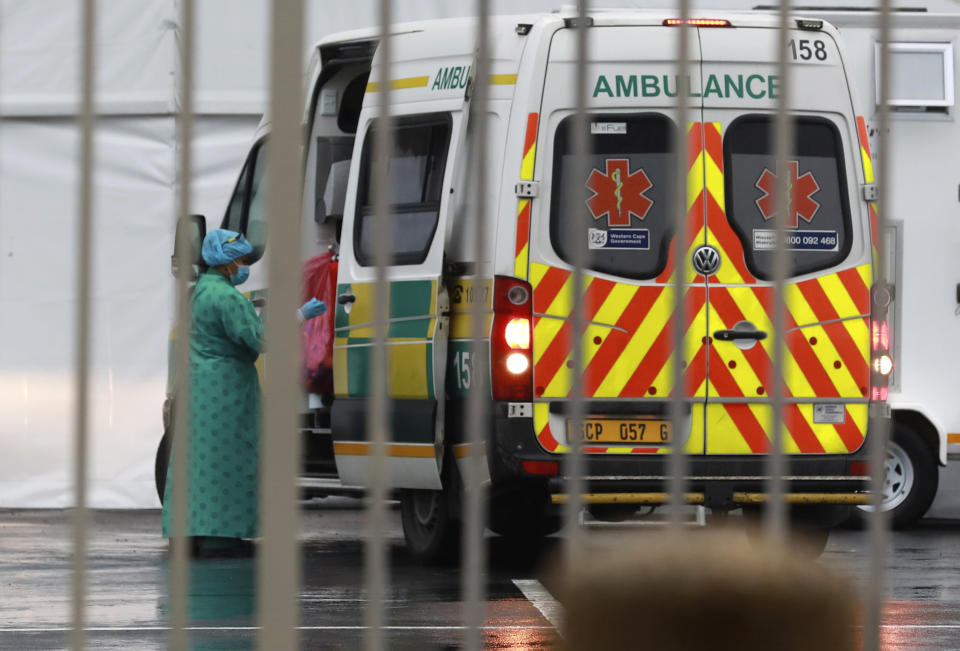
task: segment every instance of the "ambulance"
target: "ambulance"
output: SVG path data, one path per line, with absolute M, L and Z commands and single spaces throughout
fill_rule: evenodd
M 677 76 L 678 20 L 663 11 L 613 10 L 590 12 L 585 126 L 589 149 L 585 173 L 574 157 L 577 42 L 576 17 L 568 13 L 491 17 L 491 65 L 486 79 L 476 78 L 473 19 L 434 20 L 393 26 L 391 78 L 381 79 L 376 29 L 326 37 L 314 49 L 304 106 L 302 251 L 272 252 L 266 238 L 265 166 L 270 120 L 265 116 L 219 226 L 243 232 L 260 255 L 300 255 L 305 260 L 334 249 L 340 259 L 336 287 L 332 394 L 308 396 L 304 411 L 304 487 L 322 493 L 362 489 L 371 482 L 371 445 L 367 437 L 375 290 L 374 190 L 386 182 L 391 199 L 388 352 L 389 415 L 388 482 L 399 498 L 404 537 L 414 555 L 436 558 L 457 545 L 462 487 L 458 465 L 470 451 L 465 439 L 466 397 L 474 386 L 488 387 L 489 413 L 484 451 L 489 477 L 491 530 L 506 536 L 541 536 L 559 530 L 566 454 L 579 447 L 587 458 L 586 501 L 596 519 L 618 518 L 664 500 L 669 453 L 677 446 L 690 456 L 689 500 L 718 512 L 761 509 L 771 442 L 773 383 L 783 382 L 787 498 L 796 524 L 825 533 L 868 499 L 867 446 L 869 414 L 884 416 L 891 357 L 884 309 L 890 295 L 876 278 L 876 196 L 865 124 L 856 107 L 839 34 L 820 19 L 793 19 L 788 39 L 796 143 L 785 165 L 777 165 L 771 129 L 783 83 L 776 70 L 777 17 L 754 13 L 709 14 L 689 20 L 689 75 Z M 488 212 L 484 259 L 476 259 L 471 206 L 471 102 L 478 84 L 487 84 Z M 782 174 L 789 179 L 784 377 L 773 378 L 775 184 Z M 371 155 L 386 83 L 393 117 L 388 179 L 374 177 Z M 258 305 L 267 300 L 266 266 L 261 258 L 243 288 Z M 573 375 L 582 376 L 586 419 L 578 428 L 569 419 Z M 686 205 L 673 206 L 671 189 L 678 154 L 686 161 Z M 484 314 L 482 361 L 471 350 L 471 313 L 477 303 Z M 683 345 L 672 345 L 676 281 L 683 295 Z M 575 287 L 572 262 L 575 246 L 588 249 L 583 284 Z M 685 215 L 687 236 L 676 259 L 671 254 L 677 212 Z M 574 293 L 582 297 L 585 329 L 572 331 Z M 678 392 L 684 404 L 682 423 L 671 426 L 669 402 Z M 679 124 L 675 102 L 683 87 L 689 99 L 686 124 Z M 573 368 L 573 338 L 582 344 L 583 366 Z M 677 351 L 684 376 L 671 377 Z

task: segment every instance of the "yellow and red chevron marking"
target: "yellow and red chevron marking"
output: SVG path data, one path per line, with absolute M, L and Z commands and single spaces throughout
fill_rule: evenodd
M 706 188 L 704 199 L 706 206 L 706 243 L 716 248 L 721 253 L 721 265 L 717 272 L 710 278 L 711 282 L 743 284 L 753 284 L 758 281 L 747 268 L 742 242 L 730 225 L 725 214 L 725 191 L 721 123 L 712 122 L 703 124 L 703 132 L 704 184 Z
M 869 275 L 869 264 L 858 268 L 787 286 L 786 354 L 784 362 L 784 395 L 789 398 L 812 398 L 859 399 L 865 397 L 869 379 L 867 319 L 861 316 L 870 299 L 862 275 Z M 769 450 L 770 406 L 723 403 L 724 398 L 753 398 L 767 396 L 772 390 L 773 339 L 769 338 L 745 351 L 729 342 L 712 342 L 709 354 L 710 380 L 708 418 L 716 423 L 708 428 L 708 453 L 765 452 Z M 836 425 L 813 424 L 812 404 L 788 405 L 784 414 L 786 451 L 797 453 L 826 453 L 849 452 L 859 448 L 865 436 L 865 405 L 848 403 L 845 423 Z M 749 321 L 762 331 L 773 331 L 774 296 L 772 287 L 727 287 L 710 285 L 710 328 L 726 330 L 741 321 Z M 839 311 L 857 310 L 857 317 L 836 322 Z M 721 410 L 726 411 L 726 420 L 713 413 Z M 830 288 L 829 299 L 824 287 Z
M 694 271 L 691 265 L 687 264 L 696 248 L 705 242 L 705 231 L 704 214 L 705 200 L 703 138 L 702 123 L 689 123 L 687 129 L 687 239 L 683 264 L 685 283 L 703 283 L 706 279 Z M 676 263 L 675 256 L 675 248 L 671 247 L 667 264 L 664 271 L 656 279 L 657 283 L 674 283 L 673 275 Z
M 531 200 L 521 198 L 518 202 L 518 212 L 515 251 L 515 266 L 514 273 L 518 278 L 527 279 L 528 273 Z M 538 113 L 529 113 L 528 117 L 524 142 L 520 180 L 532 180 L 533 176 L 538 126 Z
M 672 391 L 673 287 L 668 285 L 633 285 L 585 275 L 581 291 L 586 326 L 582 336 L 584 363 L 584 396 L 597 398 L 612 398 L 669 396 Z M 572 326 L 569 318 L 572 302 L 572 274 L 569 270 L 533 263 L 531 267 L 531 280 L 534 290 L 534 389 L 536 398 L 565 398 L 570 396 L 572 382 Z M 684 304 L 685 355 L 682 363 L 685 369 L 685 396 L 704 396 L 706 371 L 701 343 L 706 329 L 705 287 L 695 285 L 685 289 Z
M 863 165 L 865 182 L 869 184 L 873 184 L 875 180 L 866 122 L 862 116 L 858 116 L 857 121 L 858 135 L 861 154 L 861 160 Z M 870 222 L 871 237 L 873 245 L 873 254 L 875 260 L 877 257 L 877 248 L 878 228 L 876 206 L 876 202 L 869 202 Z
M 791 398 L 815 398 L 860 399 L 867 395 L 869 380 L 868 316 L 871 265 L 863 265 L 800 282 L 788 283 L 785 289 L 786 319 L 786 353 L 783 382 L 784 396 Z M 770 405 L 722 402 L 726 399 L 761 398 L 772 392 L 772 354 L 774 342 L 771 337 L 745 351 L 729 342 L 712 342 L 708 354 L 710 403 L 707 408 L 707 453 L 757 453 L 769 451 L 771 419 Z M 709 279 L 710 330 L 729 329 L 739 322 L 750 321 L 757 329 L 772 333 L 775 304 L 773 288 L 758 282 L 745 266 L 743 244 L 729 224 L 725 213 L 721 126 L 718 122 L 704 124 L 704 143 L 707 196 L 707 241 L 719 250 L 723 261 L 717 273 Z M 866 405 L 849 403 L 844 425 L 813 424 L 811 404 L 790 404 L 784 414 L 785 450 L 794 453 L 836 453 L 857 450 L 863 442 L 866 422 Z
M 673 373 L 674 295 L 673 278 L 675 265 L 672 254 L 664 272 L 652 282 L 641 284 L 613 281 L 585 274 L 581 291 L 586 327 L 582 335 L 584 396 L 591 398 L 668 398 L 674 390 Z M 569 398 L 572 386 L 572 326 L 570 321 L 574 290 L 571 271 L 532 262 L 529 269 L 534 298 L 534 391 L 536 400 Z M 706 370 L 704 342 L 707 315 L 705 280 L 686 263 L 696 247 L 704 242 L 704 185 L 701 124 L 688 124 L 687 241 L 683 267 L 685 271 L 684 308 L 683 382 L 685 396 L 704 398 L 706 390 Z M 542 447 L 552 452 L 566 451 L 550 430 L 548 402 L 537 402 L 534 411 L 535 428 Z M 684 447 L 686 451 L 694 453 L 703 451 L 702 408 L 701 404 L 694 409 L 700 414 Z M 668 448 L 584 447 L 586 453 L 665 453 Z

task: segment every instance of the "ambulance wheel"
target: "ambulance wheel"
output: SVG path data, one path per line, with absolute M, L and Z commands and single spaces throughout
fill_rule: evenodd
M 400 506 L 402 527 L 407 547 L 415 557 L 425 561 L 431 562 L 448 560 L 455 556 L 459 543 L 459 522 L 453 516 L 451 500 L 456 498 L 449 494 L 455 491 L 451 489 L 440 490 L 406 489 L 400 492 Z
M 917 435 L 904 424 L 894 421 L 892 436 L 888 446 L 884 467 L 885 473 L 882 508 L 890 513 L 892 527 L 896 529 L 908 528 L 924 515 L 934 500 L 938 483 L 938 465 L 933 450 Z M 860 524 L 864 524 L 874 508 L 869 505 L 857 506 L 854 517 Z
M 168 429 L 164 433 L 158 445 L 155 460 L 155 484 L 158 497 L 161 504 L 163 504 L 168 469 L 170 457 L 170 444 L 171 436 Z

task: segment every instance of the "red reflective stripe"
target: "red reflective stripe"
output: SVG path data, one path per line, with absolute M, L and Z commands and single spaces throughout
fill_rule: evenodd
M 676 315 L 671 315 L 653 343 L 647 353 L 621 391 L 620 396 L 637 396 L 646 394 L 652 382 L 662 370 L 667 362 L 673 349 L 673 321 Z M 686 333 L 704 305 L 706 292 L 703 287 L 694 287 L 689 289 L 685 297 L 685 316 L 684 333 Z M 657 387 L 659 392 L 663 387 Z
M 706 351 L 704 346 L 701 346 L 690 362 L 684 372 L 683 378 L 687 396 L 693 396 L 706 378 Z
M 844 444 L 847 450 L 852 452 L 860 448 L 864 439 L 864 435 L 854 421 L 848 409 L 845 409 L 845 423 L 841 424 L 835 424 L 834 427 Z
M 747 444 L 752 453 L 764 453 L 770 451 L 770 444 L 762 427 L 747 404 L 733 404 L 726 403 L 722 405 L 736 426 L 738 432 Z
M 536 141 L 538 125 L 538 113 L 533 112 L 528 114 L 528 119 L 526 129 L 524 142 L 523 155 L 525 156 L 532 146 L 535 145 Z
M 746 266 L 742 242 L 732 229 L 722 208 L 708 191 L 706 200 L 707 204 L 707 225 L 711 232 L 717 240 L 723 250 L 723 259 L 733 265 L 745 283 L 755 283 L 756 279 Z
M 542 314 L 547 312 L 547 310 L 559 293 L 570 274 L 565 270 L 555 267 L 550 267 L 539 283 L 534 289 L 534 312 Z
M 823 361 L 818 357 L 803 330 L 795 329 L 797 325 L 788 309 L 785 313 L 787 333 L 785 338 L 789 350 L 800 367 L 814 392 L 817 397 L 838 397 L 840 393 L 827 372 L 824 365 L 833 361 Z M 769 320 L 773 322 L 773 288 L 767 286 L 753 288 L 755 294 L 767 313 Z M 785 395 L 791 395 L 788 389 Z
M 689 171 L 695 163 L 697 158 L 703 149 L 703 123 L 697 122 L 693 122 L 688 133 L 687 146 L 687 170 Z
M 714 162 L 722 173 L 723 169 L 722 137 L 718 123 L 706 123 L 704 130 L 704 149 L 709 156 Z
M 801 330 L 795 330 L 787 335 L 786 340 L 787 346 L 812 388 L 815 396 L 820 397 L 839 397 L 840 393 L 824 367 L 824 362 L 817 357 L 805 333 Z M 794 327 L 790 318 L 791 323 L 788 327 Z
M 747 404 L 737 404 L 721 403 L 737 426 L 738 431 L 753 453 L 765 452 L 769 450 L 769 442 L 763 428 Z M 710 379 L 712 384 L 727 396 L 734 397 L 744 397 L 734 379 L 712 346 L 708 346 L 710 357 Z
M 822 326 L 826 333 L 837 350 L 844 363 L 854 376 L 863 371 L 868 364 L 863 355 L 842 323 L 835 323 Z M 820 322 L 834 320 L 840 318 L 820 285 L 815 279 L 797 285 Z
M 543 446 L 549 451 L 554 451 L 559 447 L 559 443 L 553 436 L 548 422 L 537 436 Z
M 531 208 L 531 204 L 529 200 L 524 200 L 525 202 L 518 215 L 517 226 L 517 231 L 515 251 L 515 257 L 519 255 L 528 242 L 529 238 L 529 223 Z
M 857 123 L 859 143 L 870 158 L 871 156 L 869 140 L 867 130 L 866 121 L 861 115 L 856 118 Z
M 643 396 L 647 394 L 651 383 L 663 368 L 672 350 L 672 323 L 675 317 L 671 316 L 652 344 L 650 348 L 629 379 L 625 384 L 619 395 L 623 397 Z M 657 391 L 663 391 L 664 387 L 657 387 Z
M 553 379 L 557 372 L 563 365 L 570 349 L 569 338 L 572 327 L 571 323 L 567 319 L 535 365 L 534 372 L 536 384 L 545 388 Z
M 697 236 L 701 233 L 704 227 L 704 198 L 705 192 L 700 192 L 695 200 L 688 213 L 687 244 L 682 254 L 683 258 L 686 260 L 690 246 L 697 240 Z M 674 266 L 674 261 L 675 253 L 671 241 L 668 260 L 665 269 L 655 280 L 660 283 L 668 283 Z M 693 282 L 698 283 L 705 282 L 705 278 L 701 275 L 697 275 Z
M 597 313 L 617 283 L 607 280 L 598 278 L 594 278 L 588 286 L 583 298 L 583 307 L 584 317 L 586 321 L 593 321 Z
M 814 453 L 825 453 L 824 448 L 797 404 L 786 404 L 787 413 L 784 419 L 785 423 L 790 434 L 802 454 L 803 453 L 807 454 Z
M 710 286 L 710 302 L 723 321 L 723 328 L 730 328 L 738 322 L 747 320 L 727 288 Z M 761 344 L 757 344 L 750 349 L 741 351 L 762 385 L 766 386 L 771 375 L 772 361 Z M 786 393 L 789 395 L 789 388 Z
M 615 326 L 626 331 L 625 333 L 618 330 L 611 331 L 592 358 L 585 371 L 584 380 L 584 395 L 590 396 L 594 395 L 638 326 L 641 324 L 664 289 L 663 287 L 640 286 L 637 290 L 622 313 Z
M 572 324 L 571 320 L 566 320 L 556 334 L 535 366 L 534 373 L 540 386 L 546 387 L 565 363 L 572 349 Z M 584 297 L 584 318 L 587 323 L 592 320 L 600 306 L 612 290 L 615 284 L 610 281 L 594 279 L 588 287 Z M 591 395 L 585 389 L 584 395 Z
M 870 299 L 869 290 L 856 268 L 852 268 L 840 272 L 837 274 L 842 283 L 861 314 L 868 314 L 870 311 Z

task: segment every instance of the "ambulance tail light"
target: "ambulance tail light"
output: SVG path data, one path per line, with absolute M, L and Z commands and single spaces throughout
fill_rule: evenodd
M 503 401 L 531 401 L 533 392 L 532 361 L 532 291 L 528 283 L 512 277 L 496 276 L 494 283 L 493 303 L 494 313 L 491 336 L 491 374 L 493 399 Z
M 879 283 L 871 289 L 872 315 L 870 322 L 870 349 L 871 353 L 870 372 L 870 401 L 885 402 L 889 395 L 889 379 L 894 367 L 891 351 L 891 342 L 889 326 L 886 316 L 888 307 L 892 298 L 891 289 Z
M 684 20 L 677 18 L 670 18 L 663 21 L 663 26 L 678 26 L 684 24 L 696 27 L 730 27 L 732 26 L 729 20 L 725 19 L 703 18 L 691 18 Z

